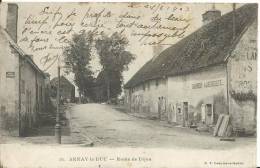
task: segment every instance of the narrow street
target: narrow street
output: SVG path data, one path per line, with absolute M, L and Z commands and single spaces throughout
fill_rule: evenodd
M 247 148 L 255 149 L 256 138 L 254 137 L 236 138 L 236 142 L 220 141 L 219 139 L 208 134 L 196 132 L 195 130 L 188 128 L 175 127 L 163 122 L 138 118 L 116 110 L 112 108 L 112 106 L 100 104 L 84 104 L 80 105 L 72 105 L 70 112 L 71 127 L 76 127 L 79 131 L 78 133 L 90 138 L 93 142 L 94 146 L 117 147 L 128 147 L 169 148 L 189 148 L 206 149 L 227 150 L 238 147 L 242 149 Z
M 178 127 L 156 120 L 143 119 L 117 110 L 118 107 L 102 104 L 67 104 L 66 114 L 69 121 L 69 134 L 62 133 L 62 144 L 58 146 L 55 142 L 55 135 L 39 135 L 32 137 L 18 137 L 14 138 L 3 136 L 0 140 L 4 140 L 4 144 L 2 150 L 6 152 L 9 159 L 15 158 L 15 160 L 20 160 L 19 165 L 23 164 L 30 168 L 27 164 L 31 164 L 33 168 L 37 164 L 41 164 L 40 168 L 44 164 L 55 163 L 60 167 L 81 167 L 86 167 L 87 161 L 68 161 L 72 158 L 82 158 L 91 156 L 99 158 L 102 156 L 106 157 L 108 156 L 113 159 L 105 162 L 88 162 L 92 167 L 98 167 L 97 164 L 100 163 L 105 167 L 113 167 L 114 164 L 120 164 L 116 167 L 137 167 L 141 165 L 147 165 L 142 167 L 168 167 L 166 166 L 159 166 L 153 163 L 161 165 L 168 164 L 172 164 L 183 165 L 183 163 L 193 165 L 187 167 L 209 167 L 213 162 L 216 167 L 225 167 L 227 163 L 238 163 L 242 165 L 254 164 L 256 159 L 256 137 L 236 137 L 235 141 L 220 141 L 218 137 L 214 137 L 208 133 L 199 133 L 192 129 Z M 132 156 L 142 158 L 151 158 L 152 162 L 143 160 L 139 161 L 128 161 L 124 158 L 131 158 Z M 24 152 L 28 158 L 35 158 L 29 163 L 24 161 Z M 13 164 L 13 160 L 3 159 L 7 164 Z M 61 162 L 59 157 L 68 160 Z M 164 161 L 158 161 L 161 157 Z M 131 151 L 130 154 L 125 151 Z M 70 151 L 73 147 L 75 150 Z

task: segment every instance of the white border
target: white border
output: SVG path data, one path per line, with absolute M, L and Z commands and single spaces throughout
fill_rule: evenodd
M 218 3 L 258 3 L 258 5 L 259 5 L 259 0 L 162 0 L 118 0 L 82 0 L 78 1 L 68 0 L 35 0 L 37 1 L 29 0 L 2 0 L 2 2 L 158 2 L 178 2 L 197 3 L 213 3 L 211 2 Z M 259 113 L 260 101 L 258 97 L 257 106 L 257 122 L 258 120 L 257 129 L 257 166 L 260 166 L 259 152 L 260 152 L 259 138 L 258 136 L 260 131 L 260 125 L 258 122 L 260 121 L 260 117 Z M 260 48 L 259 41 L 259 31 L 260 29 L 258 24 L 258 49 Z M 259 81 L 260 75 L 258 71 L 257 72 L 257 84 Z M 257 94 L 260 95 L 260 90 L 258 86 L 257 89 Z M 258 51 L 258 67 L 259 65 L 259 53 Z M 259 6 L 258 7 L 258 16 L 259 16 L 259 10 Z M 258 23 L 260 23 L 260 21 L 259 17 L 258 18 Z

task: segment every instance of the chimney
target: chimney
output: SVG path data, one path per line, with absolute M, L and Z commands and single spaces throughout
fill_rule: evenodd
M 11 3 L 0 3 L 0 26 L 7 31 L 11 38 L 16 42 L 17 42 L 17 28 L 18 12 L 18 8 L 17 4 Z
M 0 26 L 4 29 L 6 29 L 6 23 L 7 19 L 6 21 L 7 16 L 6 18 L 7 14 L 7 3 L 5 3 L 1 2 L 0 5 Z
M 163 46 L 161 45 L 155 45 L 157 46 L 153 46 L 153 56 L 152 61 L 153 61 L 159 56 L 163 49 Z
M 18 13 L 18 5 L 13 3 L 8 3 L 7 15 L 6 24 L 6 29 L 8 33 L 15 42 L 17 42 L 17 29 Z
M 233 21 L 232 26 L 233 31 L 232 29 L 233 35 L 233 41 L 235 39 L 236 35 L 236 25 L 235 27 L 236 23 L 236 15 L 235 17 L 236 13 L 236 5 L 234 2 L 232 6 L 233 6 L 233 20 L 232 23 Z
M 211 9 L 207 11 L 203 14 L 202 13 L 203 25 L 205 25 L 221 17 L 221 11 L 216 9 L 215 8 L 215 4 L 213 4 L 212 9 Z

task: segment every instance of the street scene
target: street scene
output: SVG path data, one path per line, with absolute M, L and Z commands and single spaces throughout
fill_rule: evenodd
M 163 121 L 159 122 L 157 120 L 147 119 L 143 115 L 129 114 L 117 107 L 104 104 L 94 104 L 84 104 L 80 105 L 72 104 L 68 105 L 68 111 L 66 110 L 67 116 L 70 122 L 69 124 L 69 128 L 64 129 L 62 140 L 62 144 L 74 144 L 87 147 L 100 147 L 104 146 L 115 147 L 123 147 L 127 146 L 136 148 L 137 147 L 144 147 L 149 148 L 153 147 L 168 148 L 186 148 L 203 149 L 230 150 L 238 147 L 244 150 L 243 147 L 249 147 L 253 150 L 255 147 L 256 139 L 253 137 L 238 137 L 235 142 L 230 142 L 220 141 L 219 138 L 213 137 L 208 133 L 196 131 L 195 129 L 184 128 L 169 124 Z M 54 128 L 48 128 L 42 130 L 41 135 L 21 139 L 9 138 L 2 135 L 2 143 L 9 143 L 10 139 L 13 143 L 32 144 L 53 144 L 55 142 L 53 137 L 54 133 L 45 133 Z
M 123 113 L 112 106 L 96 104 L 87 104 L 85 105 L 77 105 L 72 107 L 70 116 L 74 122 L 78 124 L 77 126 L 82 134 L 93 136 L 92 141 L 98 146 L 125 147 L 123 146 L 138 147 L 161 147 L 166 148 L 170 147 L 185 148 L 220 149 L 224 149 L 228 147 L 232 148 L 236 145 L 252 145 L 254 148 L 255 138 L 239 138 L 237 144 L 233 144 L 222 142 L 215 138 L 202 133 L 187 129 L 173 126 L 163 122 L 159 122 L 155 120 L 149 120 L 145 119 L 141 116 L 135 116 Z
M 122 3 L 24 3 L 1 3 L 0 9 L 0 145 L 18 144 L 22 145 L 61 146 L 70 146 L 82 148 L 134 148 L 198 151 L 205 150 L 214 152 L 227 150 L 250 153 L 250 158 L 255 158 L 257 125 L 257 56 L 258 4 L 226 3 Z

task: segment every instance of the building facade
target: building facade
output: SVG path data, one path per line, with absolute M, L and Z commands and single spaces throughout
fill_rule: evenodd
M 75 102 L 75 86 L 67 79 L 63 76 L 61 76 L 60 79 L 60 95 L 65 102 Z M 52 79 L 50 83 L 51 83 L 51 86 L 54 91 L 54 95 L 52 96 L 56 96 L 58 83 L 58 77 L 56 77 Z
M 125 86 L 126 94 L 126 104 L 129 109 L 134 112 L 140 112 L 184 126 L 188 126 L 200 123 L 208 125 L 215 125 L 218 119 L 219 114 L 229 114 L 231 117 L 231 123 L 233 127 L 244 129 L 247 132 L 255 132 L 256 128 L 257 68 L 257 4 L 243 5 L 242 7 L 220 17 L 216 9 L 207 12 L 203 15 L 203 19 L 206 23 L 198 30 L 162 52 L 159 56 L 149 61 L 131 78 Z M 216 18 L 212 17 L 217 13 Z M 209 13 L 210 17 L 205 16 Z M 208 18 L 212 20 L 204 20 Z
M 26 54 L 17 44 L 17 26 L 18 6 L 15 4 L 11 4 L 1 3 L 0 6 L 1 19 L 0 32 L 0 103 L 0 127 L 14 136 L 27 136 L 31 130 L 37 127 L 38 114 L 44 112 L 45 104 L 45 75 L 34 62 L 32 56 Z

